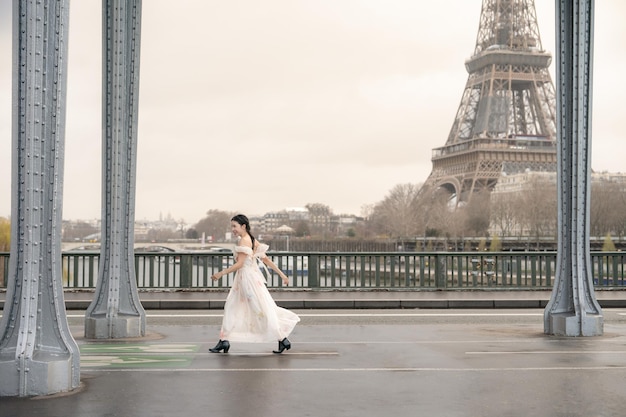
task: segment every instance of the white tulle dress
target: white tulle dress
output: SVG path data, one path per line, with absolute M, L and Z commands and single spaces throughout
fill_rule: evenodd
M 300 319 L 295 313 L 276 305 L 266 286 L 266 281 L 257 261 L 264 258 L 269 247 L 265 244 L 258 244 L 254 254 L 251 248 L 243 246 L 236 246 L 234 250 L 235 258 L 240 252 L 246 255 L 245 263 L 236 273 L 233 284 L 226 299 L 220 339 L 238 342 L 273 342 L 281 340 L 290 334 Z

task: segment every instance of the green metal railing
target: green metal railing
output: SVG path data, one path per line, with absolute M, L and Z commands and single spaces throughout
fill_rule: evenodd
M 410 290 L 433 289 L 549 289 L 553 286 L 556 270 L 556 252 L 475 252 L 347 253 L 331 252 L 327 253 L 273 252 L 268 255 L 291 279 L 288 288 L 301 289 L 397 289 Z M 136 252 L 134 264 L 138 288 L 147 289 L 191 289 L 226 288 L 232 285 L 233 273 L 214 283 L 210 278 L 212 274 L 233 264 L 233 256 L 228 253 L 178 252 L 164 253 L 142 253 Z M 83 289 L 95 288 L 98 276 L 99 252 L 80 251 L 62 253 L 62 269 L 64 288 Z M 591 252 L 593 280 L 596 288 L 626 288 L 625 254 L 621 252 Z M 9 253 L 0 253 L 0 288 L 6 288 Z M 282 280 L 271 270 L 266 282 L 269 288 L 283 288 Z

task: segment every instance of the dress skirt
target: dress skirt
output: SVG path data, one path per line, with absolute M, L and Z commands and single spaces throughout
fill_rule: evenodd
M 276 305 L 267 288 L 265 278 L 256 260 L 265 256 L 267 245 L 261 245 L 253 255 L 251 248 L 236 246 L 235 253 L 244 252 L 247 256 L 244 266 L 237 271 L 232 286 L 226 299 L 220 339 L 238 342 L 275 342 L 289 336 L 300 319 L 295 313 Z

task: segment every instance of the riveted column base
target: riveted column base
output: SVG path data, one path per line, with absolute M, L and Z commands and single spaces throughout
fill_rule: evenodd
M 576 314 L 571 311 L 566 313 L 548 313 L 546 320 L 547 328 L 545 333 L 560 336 L 599 336 L 603 335 L 603 316 L 598 314 Z
M 145 336 L 145 316 L 123 316 L 109 317 L 104 316 L 100 317 L 86 317 L 85 322 L 85 337 L 93 339 L 109 339 L 126 338 L 141 337 Z
M 23 397 L 45 395 L 71 391 L 79 387 L 80 383 L 80 370 L 74 365 L 79 361 L 73 359 L 71 354 L 59 354 L 48 352 L 37 352 L 34 359 L 24 361 L 24 369 L 20 369 L 20 362 L 14 358 L 9 359 L 4 357 L 0 358 L 0 393 L 0 397 L 17 396 Z M 21 382 L 27 385 L 21 386 Z M 22 373 L 26 377 L 21 377 Z

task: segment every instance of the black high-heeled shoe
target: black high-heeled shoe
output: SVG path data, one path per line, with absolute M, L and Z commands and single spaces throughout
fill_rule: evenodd
M 230 346 L 230 344 L 228 340 L 222 340 L 220 339 L 216 346 L 212 348 L 209 349 L 209 352 L 215 353 L 219 353 L 223 349 L 224 353 L 228 353 Z
M 291 344 L 290 341 L 286 338 L 284 338 L 284 339 L 278 342 L 278 350 L 274 350 L 273 353 L 279 354 L 283 352 L 284 350 L 288 350 L 291 348 Z

